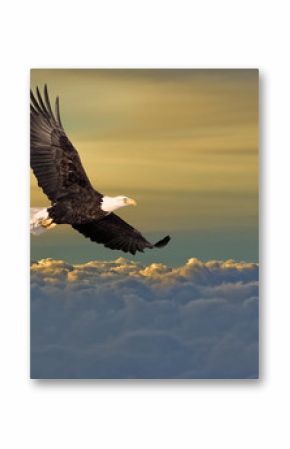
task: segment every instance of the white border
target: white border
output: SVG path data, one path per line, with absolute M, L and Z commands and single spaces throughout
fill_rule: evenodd
M 288 425 L 289 379 L 289 326 L 290 306 L 288 280 L 289 228 L 289 66 L 289 15 L 286 1 L 279 0 L 274 3 L 258 1 L 150 1 L 90 1 L 74 2 L 50 0 L 47 4 L 34 1 L 6 3 L 2 8 L 1 43 L 1 256 L 2 291 L 1 328 L 1 389 L 2 429 L 0 437 L 1 447 L 62 448 L 96 447 L 105 448 L 221 448 L 225 449 L 268 446 L 283 447 L 289 445 Z M 262 380 L 243 382 L 62 382 L 43 383 L 29 380 L 28 359 L 28 225 L 28 103 L 29 67 L 227 67 L 260 68 L 262 84 L 261 119 L 261 206 L 262 306 L 261 323 Z

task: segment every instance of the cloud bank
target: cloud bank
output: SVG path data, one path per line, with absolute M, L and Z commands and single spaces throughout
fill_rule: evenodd
M 192 257 L 183 266 L 172 268 L 158 262 L 147 266 L 122 258 L 112 261 L 96 261 L 72 265 L 61 260 L 45 259 L 31 264 L 31 377 L 37 378 L 258 378 L 258 265 L 253 263 L 236 262 L 232 260 L 203 262 Z

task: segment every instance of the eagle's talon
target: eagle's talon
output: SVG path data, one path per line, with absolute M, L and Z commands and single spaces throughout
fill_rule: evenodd
M 41 223 L 40 223 L 43 228 L 48 228 L 53 224 L 53 220 L 51 219 L 44 219 L 46 220 L 42 220 Z

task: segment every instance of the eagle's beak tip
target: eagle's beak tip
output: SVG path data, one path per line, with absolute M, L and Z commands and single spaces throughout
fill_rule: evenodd
M 137 206 L 137 204 L 136 200 L 130 198 L 127 203 L 128 205 Z

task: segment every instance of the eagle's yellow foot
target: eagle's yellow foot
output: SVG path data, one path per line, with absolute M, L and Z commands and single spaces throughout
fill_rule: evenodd
M 45 219 L 40 222 L 42 223 L 40 223 L 43 228 L 49 228 L 52 224 L 53 226 L 53 219 L 49 218 L 50 219 Z

